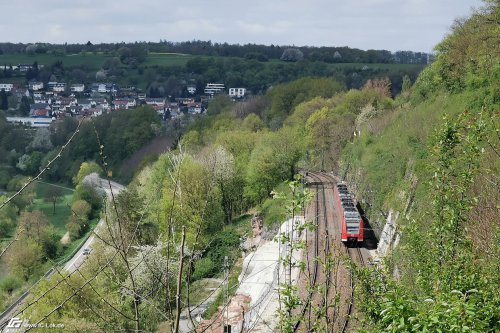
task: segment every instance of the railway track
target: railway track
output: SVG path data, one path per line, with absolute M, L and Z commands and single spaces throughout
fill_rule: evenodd
M 316 227 L 314 234 L 314 256 L 316 259 L 319 255 L 319 231 L 320 209 L 319 191 L 321 185 L 323 194 L 323 207 L 324 205 L 324 188 L 321 184 L 321 179 L 317 176 L 311 173 L 307 176 L 312 179 L 316 179 L 311 183 L 316 186 L 315 219 L 314 218 Z M 314 292 L 313 291 L 315 288 L 311 288 L 308 294 L 303 307 L 300 313 L 300 317 L 303 318 L 305 315 L 306 311 L 311 309 L 311 304 Z M 316 286 L 318 274 L 319 265 L 317 260 L 313 260 L 313 275 L 311 279 L 312 287 Z M 299 319 L 294 325 L 293 330 L 295 332 L 297 332 L 302 322 L 303 321 Z
M 337 282 L 333 285 L 332 277 L 332 270 L 328 269 L 324 272 L 320 272 L 320 265 L 319 260 L 312 260 L 313 266 L 309 272 L 310 280 L 310 287 L 303 305 L 300 311 L 300 319 L 294 324 L 294 332 L 312 332 L 311 323 L 312 321 L 326 320 L 327 326 L 333 332 L 348 332 L 352 325 L 352 315 L 354 308 L 354 290 L 355 286 L 354 273 L 351 269 L 350 273 L 346 267 L 342 268 L 347 273 L 341 275 L 341 280 L 340 284 L 336 273 L 333 278 Z M 326 256 L 334 251 L 331 242 L 340 242 L 340 231 L 335 229 L 334 225 L 338 222 L 335 211 L 328 210 L 326 189 L 328 184 L 335 184 L 336 180 L 331 176 L 320 173 L 308 172 L 309 186 L 316 188 L 315 205 L 314 209 L 315 215 L 314 220 L 316 227 L 314 233 L 314 258 L 320 258 L 326 261 Z M 338 296 L 347 303 L 347 308 L 342 308 L 326 309 L 326 316 L 319 314 L 312 318 L 311 315 L 311 310 L 314 306 L 325 307 L 325 302 Z M 343 247 L 353 262 L 364 265 L 364 259 L 360 248 L 355 243 L 356 247 Z M 324 288 L 322 293 L 315 291 L 319 283 L 325 283 Z M 324 257 L 320 252 L 320 243 L 324 246 Z M 309 310 L 309 320 L 306 319 L 306 314 Z M 332 323 L 327 321 L 332 319 Z M 343 249 L 340 246 L 338 250 Z
M 341 332 L 346 333 L 348 329 L 351 322 L 350 319 L 352 312 L 354 304 L 354 290 L 355 288 L 353 275 L 353 271 L 351 269 L 350 280 L 350 300 L 347 307 L 347 313 Z M 347 253 L 352 260 L 364 266 L 365 265 L 363 256 L 361 250 L 356 243 L 354 248 L 345 247 Z

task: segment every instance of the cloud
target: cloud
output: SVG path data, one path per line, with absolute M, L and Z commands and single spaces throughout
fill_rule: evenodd
M 222 42 L 245 43 L 345 46 L 393 50 L 406 49 L 429 51 L 446 33 L 454 18 L 468 15 L 472 6 L 480 7 L 480 0 L 357 0 L 351 1 L 329 0 L 263 0 L 245 1 L 227 0 L 197 1 L 150 0 L 146 1 L 124 0 L 119 1 L 111 0 L 49 0 L 39 1 L 17 0 L 2 5 L 2 10 L 13 15 L 5 15 L 0 25 L 3 31 L 10 32 L 2 38 L 12 42 L 27 42 L 42 41 L 54 43 L 91 41 L 95 42 L 144 41 L 156 41 L 163 39 L 177 41 L 198 39 Z

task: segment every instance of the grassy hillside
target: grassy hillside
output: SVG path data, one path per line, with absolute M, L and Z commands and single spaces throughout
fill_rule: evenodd
M 397 231 L 401 238 L 399 246 L 385 258 L 385 268 L 376 274 L 360 275 L 362 283 L 359 288 L 359 304 L 365 314 L 368 331 L 411 332 L 495 332 L 500 324 L 498 287 L 500 283 L 498 271 L 500 230 L 498 201 L 500 197 L 497 180 L 500 168 L 498 131 L 500 127 L 499 45 L 490 43 L 497 30 L 494 22 L 500 17 L 499 5 L 492 5 L 475 13 L 469 18 L 455 25 L 453 31 L 437 48 L 439 52 L 436 62 L 423 71 L 414 86 L 397 99 L 398 107 L 388 112 L 376 112 L 364 117 L 358 117 L 358 130 L 361 134 L 343 149 L 339 169 L 354 189 L 365 210 L 379 233 L 386 219 L 381 212 L 391 211 L 401 213 L 396 221 Z

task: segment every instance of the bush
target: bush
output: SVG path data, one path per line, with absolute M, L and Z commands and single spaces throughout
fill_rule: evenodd
M 284 220 L 286 216 L 284 206 L 284 199 L 278 198 L 279 199 L 267 198 L 262 205 L 261 212 L 265 226 L 270 227 L 277 224 L 281 224 Z
M 56 258 L 57 256 L 61 254 L 62 250 L 62 246 L 60 241 L 60 237 L 59 235 L 53 226 L 50 226 L 45 229 L 41 238 L 41 244 L 46 257 L 52 259 Z
M 76 217 L 72 216 L 69 221 L 66 225 L 66 229 L 69 233 L 71 239 L 74 240 L 80 238 L 83 230 L 82 229 L 82 225 L 81 225 Z
M 81 183 L 86 176 L 92 174 L 92 173 L 96 173 L 99 175 L 103 173 L 102 169 L 97 163 L 93 162 L 83 162 L 80 166 L 79 170 L 77 174 L 73 179 L 74 184 L 76 185 L 81 184 Z
M 9 294 L 9 295 L 12 294 L 13 290 L 17 289 L 18 288 L 22 285 L 22 281 L 17 277 L 13 275 L 7 275 L 7 276 L 1 279 L 0 282 L 0 290 Z
M 239 235 L 232 230 L 223 230 L 223 231 L 214 236 L 208 248 L 206 257 L 210 259 L 213 264 L 215 268 L 213 274 L 215 274 L 222 271 L 224 263 L 224 257 L 228 255 L 230 262 L 237 258 L 238 253 L 238 249 L 240 242 Z
M 84 200 L 80 199 L 81 200 L 77 200 L 72 204 L 71 208 L 73 213 L 77 215 L 78 218 L 80 218 L 85 221 L 89 218 L 92 208 L 88 202 Z
M 43 259 L 43 250 L 42 246 L 37 244 L 34 240 L 27 238 L 18 240 L 14 243 L 8 253 L 8 258 L 9 268 L 16 274 L 21 277 L 26 281 L 40 270 Z
M 85 201 L 91 205 L 92 211 L 91 218 L 96 217 L 97 212 L 102 206 L 103 197 L 94 189 L 89 185 L 84 183 L 78 185 L 75 192 L 74 197 L 74 202 L 81 200 Z
M 205 257 L 200 259 L 195 263 L 195 267 L 194 271 L 192 275 L 192 282 L 204 278 L 209 278 L 214 276 L 217 271 L 217 270 L 212 261 L 209 257 Z

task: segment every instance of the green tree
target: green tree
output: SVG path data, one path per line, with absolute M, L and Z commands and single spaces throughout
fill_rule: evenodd
M 18 220 L 18 225 L 20 229 L 24 230 L 23 235 L 34 240 L 39 244 L 41 244 L 41 240 L 45 229 L 49 224 L 48 220 L 42 211 L 36 210 L 31 212 L 27 211 L 22 211 Z
M 77 215 L 77 217 L 87 220 L 89 218 L 92 208 L 89 203 L 84 200 L 77 200 L 76 202 L 75 200 L 71 206 L 72 211 Z
M 403 78 L 402 89 L 402 93 L 408 93 L 411 87 L 411 81 L 408 75 L 404 75 Z
M 93 162 L 83 162 L 80 166 L 80 167 L 77 174 L 73 179 L 73 183 L 76 185 L 80 184 L 86 176 L 96 172 L 99 176 L 103 173 L 102 169 L 97 163 Z
M 9 235 L 14 229 L 16 225 L 17 211 L 16 206 L 10 203 L 3 207 L 0 211 L 0 235 L 4 236 L 5 235 Z M 4 196 L 0 196 L 0 202 L 5 202 L 8 198 Z
M 35 273 L 40 271 L 43 257 L 43 250 L 41 244 L 30 238 L 21 238 L 12 245 L 12 247 L 7 254 L 7 262 L 12 271 L 21 277 L 26 281 Z
M 20 106 L 20 112 L 22 116 L 28 116 L 30 112 L 30 100 L 27 96 L 23 96 L 21 99 Z
M 272 191 L 276 185 L 285 180 L 292 179 L 295 172 L 294 168 L 296 164 L 303 152 L 303 142 L 296 139 L 296 134 L 293 129 L 286 127 L 275 133 L 271 133 L 262 136 L 261 140 L 255 147 L 252 152 L 246 171 L 246 177 L 245 196 L 253 203 L 258 203 L 263 199 L 270 196 Z
M 45 202 L 49 202 L 53 204 L 53 213 L 55 216 L 56 210 L 56 204 L 61 201 L 62 201 L 63 197 L 62 191 L 59 187 L 53 186 L 51 186 L 45 191 L 44 196 L 44 200 Z
M 78 217 L 74 216 L 70 216 L 69 221 L 66 225 L 66 229 L 68 232 L 71 239 L 74 240 L 80 238 L 82 235 L 82 230 L 83 230 L 82 226 L 83 224 Z
M 232 104 L 232 102 L 228 95 L 222 94 L 218 94 L 220 95 L 215 95 L 210 101 L 208 105 L 207 114 L 210 115 L 216 115 L 228 109 Z
M 83 200 L 90 204 L 92 208 L 92 212 L 91 216 L 95 216 L 98 210 L 102 207 L 104 198 L 98 191 L 88 184 L 83 183 L 76 186 L 76 190 L 74 194 L 73 199 L 75 202 L 79 200 Z
M 5 89 L 2 89 L 0 92 L 0 109 L 3 110 L 8 110 L 9 105 L 8 104 L 8 97 L 6 92 Z
M 252 132 L 257 132 L 265 128 L 265 125 L 258 115 L 251 113 L 244 120 L 242 124 L 244 129 L 245 129 Z

